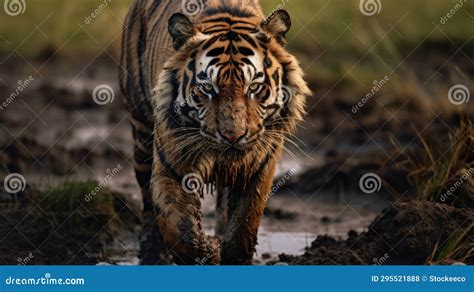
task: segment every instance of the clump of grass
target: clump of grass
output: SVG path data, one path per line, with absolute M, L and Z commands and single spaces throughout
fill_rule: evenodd
M 451 236 L 442 244 L 438 241 L 430 257 L 427 261 L 427 264 L 437 265 L 438 264 L 454 263 L 459 262 L 463 263 L 474 257 L 474 243 L 470 240 L 469 236 L 474 230 L 474 224 L 471 224 L 470 226 L 455 233 Z
M 101 260 L 108 247 L 113 246 L 114 242 L 120 242 L 128 236 L 135 233 L 139 223 L 138 218 L 119 197 L 119 194 L 115 193 L 104 186 L 94 181 L 87 182 L 65 182 L 55 186 L 48 186 L 41 188 L 34 186 L 28 187 L 15 203 L 4 206 L 0 203 L 0 219 L 7 219 L 0 223 L 0 233 L 10 234 L 0 253 L 13 254 L 36 247 L 35 259 L 38 263 L 47 264 L 70 263 L 93 264 Z M 9 260 L 15 262 L 14 258 Z
M 129 226 L 131 228 L 138 220 L 131 220 L 133 213 L 112 191 L 94 181 L 86 182 L 64 182 L 58 186 L 50 187 L 43 189 L 31 189 L 27 191 L 25 198 L 18 207 L 19 211 L 25 207 L 31 210 L 29 214 L 30 219 L 40 222 L 47 222 L 51 229 L 64 236 L 68 234 L 87 235 L 94 235 L 100 232 L 117 232 L 120 228 Z
M 410 182 L 415 188 L 418 200 L 426 200 L 436 202 L 440 202 L 460 207 L 473 206 L 474 180 L 474 127 L 470 121 L 462 121 L 459 127 L 454 134 L 445 139 L 440 138 L 439 135 L 432 135 L 438 138 L 428 138 L 418 134 L 421 148 L 404 149 L 400 145 L 400 143 L 396 143 L 403 159 L 401 164 L 408 172 L 408 178 Z
M 98 188 L 97 182 L 91 181 L 87 182 L 67 182 L 53 188 L 41 191 L 33 198 L 35 203 L 39 205 L 49 218 L 53 220 L 55 224 L 59 224 L 66 223 L 72 226 L 80 226 L 86 218 L 95 217 L 101 223 L 107 223 L 106 221 L 112 219 L 115 214 L 113 206 L 113 195 L 107 188 Z M 99 190 L 95 196 L 89 200 L 85 199 L 97 189 Z

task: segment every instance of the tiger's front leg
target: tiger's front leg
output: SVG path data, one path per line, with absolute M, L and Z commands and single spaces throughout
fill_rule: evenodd
M 221 264 L 228 265 L 251 265 L 253 256 L 257 242 L 257 235 L 259 226 L 272 186 L 274 173 L 276 168 L 277 158 L 273 158 L 267 164 L 263 166 L 260 172 L 253 175 L 250 181 L 240 189 L 236 189 L 229 194 L 229 222 L 226 234 L 222 243 L 221 254 Z
M 191 194 L 184 192 L 181 186 L 181 181 L 166 174 L 162 173 L 157 176 L 155 172 L 155 180 L 152 187 L 156 222 L 162 232 L 165 243 L 168 249 L 172 254 L 177 264 L 192 265 L 198 264 L 209 265 L 218 264 L 220 260 L 219 246 L 218 242 L 211 239 L 204 233 L 201 224 L 201 202 L 198 194 Z

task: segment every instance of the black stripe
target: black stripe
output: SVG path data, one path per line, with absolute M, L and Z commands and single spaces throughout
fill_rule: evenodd
M 257 44 L 250 36 L 243 34 L 240 36 L 252 46 L 256 49 L 258 48 Z
M 220 29 L 216 29 L 203 32 L 206 34 L 213 34 L 218 33 L 225 32 L 229 31 L 229 28 L 224 28 Z
M 265 95 L 260 97 L 259 98 L 262 103 L 265 103 L 271 95 L 270 92 L 271 92 L 270 90 L 266 90 L 265 93 Z
M 187 97 L 186 88 L 189 82 L 189 78 L 187 74 L 185 73 L 184 72 L 183 80 L 181 86 L 181 93 L 183 97 L 183 99 L 185 99 L 186 100 L 188 96 Z
M 206 79 L 208 78 L 206 73 L 205 72 L 201 72 L 197 75 L 199 79 Z M 216 60 L 215 58 L 213 61 Z
M 222 22 L 226 23 L 230 25 L 239 24 L 246 24 L 255 26 L 254 25 L 256 24 L 242 20 L 232 20 L 231 18 L 227 17 L 216 17 L 218 18 L 214 18 L 203 21 L 203 23 L 215 23 Z
M 162 151 L 158 151 L 157 150 L 160 161 L 164 167 L 166 172 L 170 175 L 171 175 L 173 179 L 177 182 L 181 182 L 182 180 L 182 176 L 180 176 L 166 160 L 166 158 L 163 152 Z M 156 145 L 156 149 L 159 149 L 159 145 Z
M 227 24 L 215 24 L 217 25 L 213 25 L 208 27 L 204 30 L 203 29 L 203 33 L 205 33 L 210 30 L 215 29 L 229 28 L 229 25 Z
M 275 104 L 270 104 L 272 105 L 264 106 L 263 105 L 261 106 L 264 110 L 275 109 L 281 108 L 279 106 Z
M 205 42 L 202 48 L 203 51 L 206 50 L 219 39 L 219 36 L 215 36 L 209 39 L 209 40 Z
M 177 98 L 179 90 L 179 83 L 177 77 L 178 72 L 174 69 L 171 73 L 170 81 L 172 85 L 173 91 L 172 95 L 175 99 L 171 101 L 170 106 L 168 109 L 166 116 L 166 119 L 168 123 L 168 126 L 174 129 L 181 127 L 180 120 L 175 109 L 176 98 Z
M 254 25 L 253 27 L 237 26 L 232 26 L 232 30 L 239 30 L 250 31 L 254 31 L 255 29 Z
M 220 61 L 220 58 L 214 58 L 214 59 L 210 61 L 206 69 L 207 69 L 212 66 L 216 64 Z M 207 76 L 206 74 L 206 76 L 205 79 Z
M 280 76 L 278 68 L 272 76 L 272 78 L 275 82 L 275 85 L 278 86 L 279 86 L 279 78 Z
M 161 4 L 161 0 L 154 0 L 153 3 L 153 4 L 150 10 L 150 14 L 148 16 L 149 19 L 154 15 L 157 9 L 160 5 Z
M 206 54 L 207 57 L 216 57 L 224 53 L 225 52 L 225 48 L 223 47 L 219 47 L 214 49 L 213 49 Z
M 253 50 L 246 47 L 238 47 L 238 49 L 237 49 L 239 53 L 245 56 L 251 56 L 255 55 L 254 51 Z

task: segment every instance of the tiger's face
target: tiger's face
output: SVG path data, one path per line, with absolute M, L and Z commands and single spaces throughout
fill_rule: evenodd
M 219 19 L 204 21 L 205 25 L 194 26 L 183 14 L 174 15 L 170 20 L 170 32 L 174 40 L 175 49 L 181 50 L 184 63 L 180 70 L 175 70 L 178 88 L 174 107 L 179 107 L 180 118 L 198 127 L 200 133 L 209 143 L 231 149 L 243 151 L 251 148 L 263 139 L 266 132 L 271 130 L 283 122 L 285 118 L 282 114 L 285 110 L 292 96 L 292 90 L 287 81 L 287 68 L 280 62 L 278 54 L 286 53 L 283 47 L 284 37 L 290 26 L 289 14 L 282 10 L 275 13 L 263 23 L 252 23 L 244 19 Z
M 220 37 L 218 42 L 213 43 L 208 49 L 200 51 L 193 60 L 191 57 L 189 63 L 195 67 L 187 72 L 190 77 L 189 93 L 184 101 L 186 105 L 192 109 L 189 113 L 192 119 L 200 124 L 200 131 L 202 135 L 214 143 L 227 145 L 239 150 L 243 150 L 255 144 L 265 132 L 265 121 L 279 111 L 284 105 L 278 95 L 282 81 L 278 79 L 282 69 L 265 51 L 257 50 L 249 45 L 240 35 L 229 33 Z M 274 62 L 275 66 L 269 66 Z

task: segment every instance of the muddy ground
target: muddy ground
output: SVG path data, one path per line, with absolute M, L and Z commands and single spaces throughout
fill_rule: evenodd
M 117 74 L 113 60 L 104 57 L 88 62 L 68 62 L 68 68 L 55 61 L 36 72 L 32 68 L 39 68 L 43 62 L 14 60 L 4 66 L 9 69 L 0 73 L 0 95 L 4 100 L 14 92 L 19 80 L 35 79 L 0 111 L 0 177 L 5 178 L 10 173 L 21 173 L 26 178 L 27 190 L 13 196 L 0 187 L 0 263 L 11 264 L 137 264 L 141 201 L 138 187 L 133 175 L 132 138 L 116 80 Z M 320 89 L 310 103 L 308 118 L 294 140 L 298 147 L 290 146 L 279 167 L 275 185 L 282 185 L 273 192 L 260 229 L 255 264 L 277 263 L 300 264 L 372 264 L 376 263 L 387 264 L 426 264 L 438 241 L 442 243 L 452 232 L 472 222 L 473 206 L 457 209 L 433 203 L 401 203 L 417 197 L 407 178 L 407 171 L 399 166 L 400 158 L 391 142 L 393 136 L 409 148 L 417 149 L 421 146 L 415 139 L 418 129 L 435 136 L 453 133 L 462 116 L 456 112 L 446 116 L 433 112 L 420 113 L 418 99 L 390 97 L 387 101 L 369 103 L 360 114 L 351 114 L 351 106 L 365 94 L 365 89 L 348 91 L 342 88 L 332 89 L 316 83 L 311 87 Z M 84 190 L 71 203 L 71 216 L 55 216 L 61 208 L 36 199 L 37 195 L 71 182 L 103 182 L 108 173 L 120 166 L 120 172 L 107 182 L 107 212 L 92 207 L 84 199 Z M 358 181 L 366 172 L 380 175 L 382 186 L 377 192 L 370 194 L 362 193 Z M 116 93 L 110 103 L 99 105 L 92 100 L 93 89 L 102 84 L 110 85 Z M 214 197 L 203 201 L 205 230 L 212 235 L 215 221 Z M 86 220 L 75 216 L 78 208 L 84 211 Z M 58 196 L 63 199 L 71 196 L 71 189 Z M 425 68 L 426 73 L 435 71 L 437 62 L 433 62 L 433 68 Z
M 349 232 L 347 240 L 339 240 L 326 236 L 319 236 L 302 256 L 293 256 L 283 254 L 279 256 L 280 262 L 299 265 L 339 265 L 343 264 L 358 265 L 423 265 L 428 263 L 455 264 L 454 260 L 435 262 L 437 255 L 432 253 L 452 239 L 454 234 L 466 228 L 471 228 L 466 235 L 466 240 L 471 242 L 474 237 L 474 229 L 469 227 L 473 225 L 474 215 L 474 210 L 470 208 L 458 209 L 441 204 L 426 202 L 413 202 L 406 203 L 398 203 L 384 210 L 370 225 L 367 231 L 360 234 L 354 231 Z M 472 265 L 474 261 L 474 254 L 465 259 L 464 263 Z
M 126 262 L 137 256 L 138 251 L 135 243 L 140 227 L 140 217 L 124 203 L 124 195 L 101 189 L 96 202 L 83 202 L 82 195 L 91 192 L 97 184 L 93 182 L 87 183 L 68 183 L 68 186 L 54 191 L 40 191 L 28 188 L 15 198 L 4 194 L 0 201 L 0 232 L 2 239 L 0 246 L 0 264 L 96 264 L 102 261 L 111 261 L 115 263 Z M 63 192 L 68 198 L 62 197 Z

